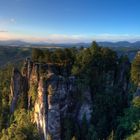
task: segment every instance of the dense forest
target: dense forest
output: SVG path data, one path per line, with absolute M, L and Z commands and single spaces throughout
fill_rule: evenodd
M 52 50 L 46 49 L 41 49 L 33 48 L 30 56 L 28 51 L 25 51 L 26 55 L 21 56 L 27 61 L 31 60 L 30 66 L 34 68 L 30 71 L 30 75 L 25 74 L 28 66 L 24 65 L 23 62 L 16 64 L 9 64 L 0 69 L 0 140 L 40 140 L 44 139 L 51 140 L 122 140 L 140 140 L 140 60 L 140 53 L 138 52 L 132 62 L 129 59 L 127 55 L 123 55 L 119 56 L 115 51 L 109 48 L 99 46 L 96 42 L 93 42 L 89 48 L 60 48 Z M 54 97 L 51 95 L 49 90 L 43 91 L 45 95 L 42 97 L 45 98 L 52 96 L 50 103 L 51 105 L 58 104 L 63 107 L 61 108 L 59 114 L 59 131 L 57 131 L 59 139 L 55 139 L 55 132 L 47 130 L 47 125 L 44 133 L 35 119 L 34 115 L 36 110 L 36 104 L 42 102 L 48 102 L 45 106 L 50 114 L 44 117 L 49 117 L 52 127 L 56 127 L 49 116 L 55 119 L 55 114 L 49 111 L 49 97 L 46 101 L 39 100 L 40 80 L 45 78 L 45 86 L 50 82 L 48 76 L 51 70 L 55 73 L 54 79 L 57 79 L 61 86 L 67 87 L 69 89 L 70 86 L 69 77 L 73 77 L 74 81 L 74 85 L 72 85 L 72 90 L 68 90 L 64 90 L 65 94 L 69 93 L 67 97 L 57 100 L 58 97 Z M 18 82 L 17 82 L 12 79 L 17 79 L 16 74 L 23 79 Z M 36 69 L 38 77 L 35 77 L 34 70 L 37 65 L 37 69 Z M 15 91 L 19 84 L 20 86 L 16 97 Z M 63 112 L 63 108 L 64 104 L 68 106 L 65 112 Z M 61 89 L 59 95 L 61 98 L 63 93 Z M 31 58 L 26 59 L 27 55 Z M 14 104 L 14 108 L 10 107 Z M 49 125 L 49 121 L 45 124 Z M 55 85 L 52 82 L 52 87 Z M 56 90 L 55 94 L 59 93 Z M 22 84 L 19 83 L 22 81 Z M 51 92 L 53 92 L 52 88 Z M 26 83 L 27 80 L 27 87 Z

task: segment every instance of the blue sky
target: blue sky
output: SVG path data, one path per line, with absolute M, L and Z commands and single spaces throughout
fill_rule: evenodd
M 140 40 L 140 0 L 0 0 L 0 40 L 15 39 L 19 39 L 29 41 L 37 41 L 56 42 L 60 43 L 69 42 L 89 42 L 93 40 L 102 41 L 123 41 L 121 40 L 135 41 Z

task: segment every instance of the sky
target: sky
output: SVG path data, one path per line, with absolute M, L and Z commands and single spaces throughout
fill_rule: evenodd
M 136 41 L 140 41 L 140 0 L 0 0 L 0 40 L 22 40 L 32 42 L 38 42 L 61 43 L 89 42 L 94 40 L 99 41 L 128 41 L 132 42 Z

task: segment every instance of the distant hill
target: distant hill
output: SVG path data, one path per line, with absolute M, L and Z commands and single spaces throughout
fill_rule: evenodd
M 81 47 L 81 46 L 85 47 L 89 47 L 91 43 L 83 43 L 85 42 L 81 43 L 83 42 L 79 43 L 81 42 L 77 43 L 55 43 L 39 42 L 35 42 L 37 43 L 31 42 L 27 42 L 19 40 L 8 40 L 6 41 L 0 41 L 0 46 L 13 46 L 28 47 L 52 47 L 50 46 L 55 47 Z M 133 42 L 133 43 L 126 41 L 110 42 L 105 41 L 103 42 L 97 42 L 100 46 L 107 47 L 136 47 L 140 48 L 140 41 Z
M 118 42 L 98 42 L 99 45 L 106 47 L 140 47 L 140 41 L 134 42 L 133 43 L 126 41 L 120 41 Z
M 7 40 L 5 41 L 0 41 L 0 46 L 25 46 L 30 45 L 30 43 L 18 40 Z

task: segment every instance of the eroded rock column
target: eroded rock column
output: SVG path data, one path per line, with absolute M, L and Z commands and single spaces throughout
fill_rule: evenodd
M 37 127 L 42 138 L 42 140 L 47 140 L 47 109 L 48 111 L 47 102 L 47 98 L 46 89 L 46 85 L 44 80 L 41 76 L 38 86 L 38 93 L 34 108 L 34 121 L 37 125 Z

